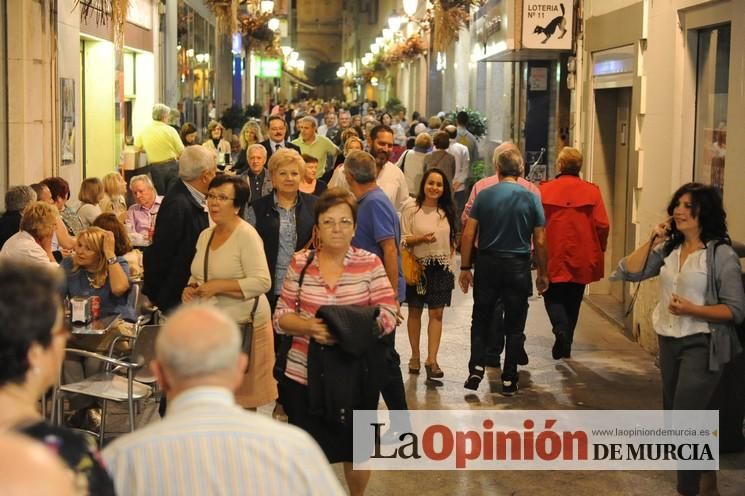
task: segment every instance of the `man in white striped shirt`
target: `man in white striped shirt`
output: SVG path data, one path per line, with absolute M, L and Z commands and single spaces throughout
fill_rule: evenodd
M 104 450 L 103 455 L 120 496 L 247 495 L 344 495 L 343 490 L 318 445 L 302 430 L 244 410 L 235 404 L 233 392 L 242 382 L 248 358 L 241 350 L 241 335 L 237 325 L 220 311 L 208 306 L 198 305 L 181 308 L 171 316 L 157 338 L 153 370 L 169 399 L 168 415 L 161 421 L 118 439 Z

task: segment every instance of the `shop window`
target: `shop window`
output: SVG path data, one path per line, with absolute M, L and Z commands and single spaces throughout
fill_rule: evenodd
M 695 181 L 713 185 L 723 190 L 724 186 L 724 173 L 727 145 L 727 122 L 730 42 L 730 24 L 698 30 L 695 145 L 694 176 Z

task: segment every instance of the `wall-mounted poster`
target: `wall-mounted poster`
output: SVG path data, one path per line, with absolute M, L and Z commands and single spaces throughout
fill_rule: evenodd
M 523 0 L 523 19 L 522 44 L 524 48 L 538 49 L 567 50 L 571 49 L 572 45 L 573 11 L 574 2 L 570 0 Z
M 69 165 L 75 163 L 75 90 L 74 79 L 68 78 L 60 78 L 60 101 L 61 109 L 60 116 L 61 120 L 60 127 L 60 156 L 62 165 Z

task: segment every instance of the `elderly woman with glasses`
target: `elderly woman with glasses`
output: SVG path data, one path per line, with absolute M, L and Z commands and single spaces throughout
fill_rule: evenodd
M 389 334 L 395 329 L 397 308 L 394 293 L 380 258 L 370 252 L 350 246 L 356 227 L 357 203 L 351 194 L 339 189 L 331 189 L 324 192 L 317 201 L 314 216 L 314 227 L 318 235 L 318 249 L 300 251 L 293 256 L 285 277 L 281 294 L 274 316 L 274 323 L 278 333 L 289 335 L 292 341 L 286 354 L 279 353 L 279 368 L 283 371 L 280 384 L 282 401 L 290 423 L 307 431 L 321 446 L 330 463 L 343 462 L 345 478 L 352 495 L 362 495 L 370 477 L 370 471 L 352 469 L 352 422 L 340 423 L 326 421 L 325 416 L 314 413 L 310 405 L 319 401 L 325 406 L 324 400 L 313 397 L 308 386 L 311 373 L 321 367 L 317 345 L 333 345 L 335 341 L 323 320 L 315 316 L 322 305 L 379 306 L 378 324 L 382 336 Z M 354 409 L 377 409 L 378 391 L 363 387 L 361 392 L 366 398 L 354 404 Z M 356 366 L 374 373 L 375 363 L 364 354 L 359 357 L 344 357 L 351 372 Z M 335 379 L 342 383 L 353 375 L 346 375 Z M 361 382 L 369 386 L 368 378 L 362 375 Z M 302 285 L 298 282 L 303 273 Z
M 249 365 L 242 385 L 236 393 L 237 402 L 246 408 L 255 408 L 273 401 L 277 396 L 277 386 L 272 374 L 274 363 L 274 346 L 270 320 L 271 316 L 269 304 L 264 294 L 271 289 L 271 278 L 264 252 L 262 239 L 253 227 L 241 217 L 249 196 L 249 187 L 239 176 L 216 176 L 210 183 L 207 196 L 207 204 L 210 216 L 215 225 L 206 229 L 200 234 L 191 266 L 191 277 L 182 294 L 182 301 L 186 303 L 195 300 L 211 302 L 232 317 L 244 329 L 244 349 L 249 352 Z M 254 332 L 247 332 L 252 322 Z
M 114 495 L 113 483 L 101 463 L 94 444 L 86 437 L 65 428 L 53 426 L 46 422 L 38 411 L 38 400 L 57 382 L 64 357 L 68 333 L 65 328 L 60 296 L 56 289 L 59 285 L 59 273 L 49 270 L 40 270 L 38 266 L 22 262 L 0 262 L 0 354 L 3 358 L 0 370 L 0 431 L 15 430 L 40 441 L 60 456 L 74 475 L 74 481 L 79 495 Z
M 300 183 L 304 173 L 305 163 L 303 159 L 294 149 L 281 149 L 274 153 L 269 161 L 269 173 L 275 188 L 272 194 L 263 197 L 256 201 L 247 210 L 245 219 L 254 226 L 263 240 L 264 250 L 272 277 L 272 284 L 267 296 L 273 310 L 281 291 L 287 268 L 294 253 L 309 244 L 313 231 L 313 210 L 318 197 L 299 191 Z

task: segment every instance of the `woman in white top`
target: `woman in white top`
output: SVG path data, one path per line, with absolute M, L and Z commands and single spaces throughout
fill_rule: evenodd
M 102 213 L 99 203 L 104 195 L 103 185 L 100 179 L 96 178 L 87 178 L 82 182 L 78 198 L 81 203 L 77 213 L 85 230 L 91 227 L 96 217 Z
M 650 240 L 621 261 L 613 277 L 637 282 L 659 274 L 659 300 L 652 317 L 653 326 L 658 336 L 664 408 L 675 410 L 708 410 L 722 373 L 722 367 L 734 357 L 741 348 L 731 324 L 741 323 L 745 317 L 745 304 L 739 259 L 730 245 L 721 195 L 714 187 L 689 182 L 676 191 L 667 209 L 670 217 L 654 229 Z M 716 494 L 716 472 L 679 471 L 677 489 L 681 495 Z
M 249 196 L 249 185 L 238 176 L 219 175 L 211 181 L 207 196 L 207 203 L 210 216 L 215 225 L 203 231 L 197 242 L 196 252 L 191 267 L 191 278 L 181 297 L 184 302 L 200 299 L 211 302 L 229 315 L 239 324 L 249 324 L 254 307 L 253 332 L 250 347 L 249 365 L 242 385 L 236 393 L 237 402 L 246 408 L 254 408 L 271 402 L 277 398 L 277 386 L 272 374 L 274 363 L 274 346 L 268 301 L 264 295 L 271 288 L 271 279 L 262 241 L 256 230 L 241 217 Z
M 224 139 L 224 128 L 218 121 L 211 121 L 208 125 L 207 129 L 209 138 L 202 145 L 212 151 L 215 155 L 217 164 L 225 164 L 225 155 L 231 153 L 231 147 L 230 142 Z
M 409 309 L 407 325 L 412 354 L 409 364 L 409 373 L 418 373 L 420 369 L 420 356 L 419 352 L 421 319 L 424 306 L 428 307 L 429 316 L 427 358 L 424 364 L 428 380 L 440 378 L 444 375 L 437 362 L 437 357 L 442 331 L 442 322 L 444 307 L 450 305 L 452 292 L 454 285 L 454 276 L 451 261 L 455 248 L 455 208 L 450 185 L 443 171 L 433 168 L 424 173 L 416 198 L 407 202 L 402 209 L 401 216 L 402 243 L 405 249 L 411 249 L 418 262 L 423 266 L 422 277 L 416 286 L 406 284 L 406 299 Z
M 59 214 L 56 208 L 50 204 L 42 201 L 35 201 L 28 204 L 23 211 L 18 232 L 7 240 L 0 251 L 0 259 L 10 259 L 33 262 L 57 267 L 57 263 L 52 252 L 52 240 L 59 218 Z

